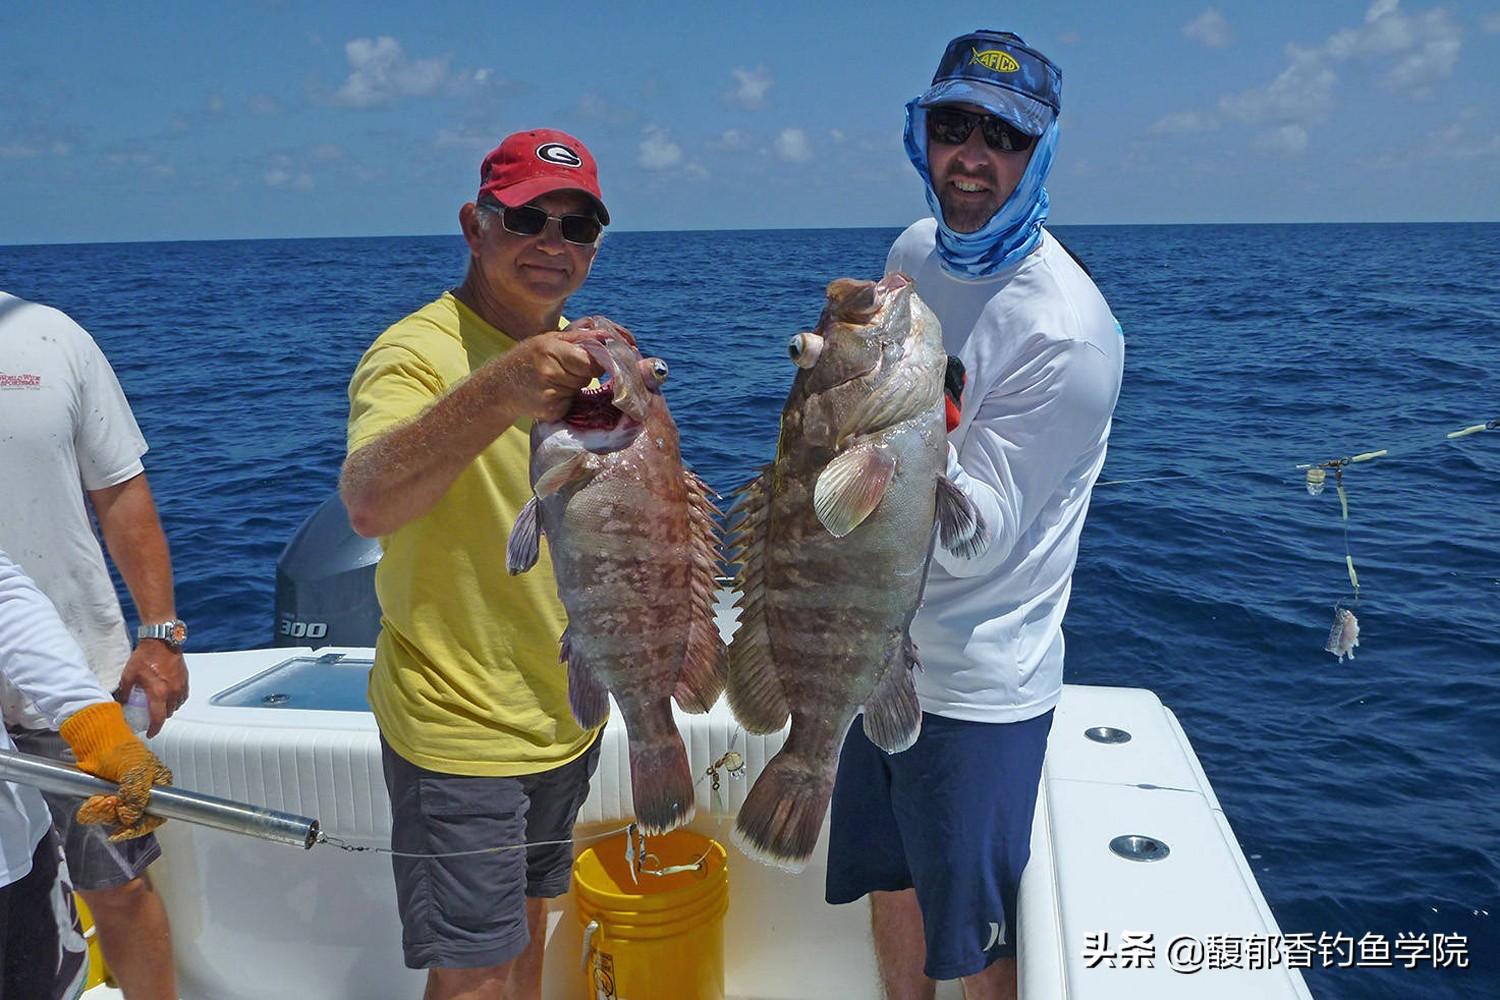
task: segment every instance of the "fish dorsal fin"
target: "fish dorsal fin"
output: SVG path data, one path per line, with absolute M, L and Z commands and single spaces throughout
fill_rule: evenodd
M 820 522 L 835 537 L 842 538 L 863 522 L 878 505 L 891 481 L 896 469 L 896 459 L 890 448 L 872 441 L 866 441 L 843 452 L 830 461 L 819 476 L 814 488 L 814 508 Z
M 712 501 L 713 492 L 699 476 L 684 469 L 684 480 L 687 493 L 690 533 L 689 543 L 692 563 L 690 571 L 692 616 L 686 652 L 673 693 L 675 699 L 683 710 L 693 713 L 707 712 L 718 699 L 726 684 L 727 652 L 715 620 L 714 606 L 719 543 L 718 519 L 722 514 Z
M 748 732 L 761 734 L 777 732 L 785 725 L 790 713 L 786 696 L 775 670 L 766 618 L 765 554 L 770 508 L 770 466 L 765 466 L 755 478 L 735 492 L 739 495 L 728 517 L 734 526 L 726 544 L 726 559 L 738 565 L 735 581 L 741 612 L 738 631 L 728 649 L 727 689 L 730 706 L 737 720 Z

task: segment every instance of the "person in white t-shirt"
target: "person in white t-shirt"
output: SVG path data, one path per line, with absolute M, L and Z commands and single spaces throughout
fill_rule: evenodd
M 188 678 L 181 650 L 186 627 L 177 619 L 168 549 L 141 459 L 147 448 L 112 368 L 88 333 L 61 311 L 0 292 L 0 470 L 0 544 L 51 600 L 103 689 L 123 702 L 134 689 L 146 695 L 152 736 L 188 695 Z M 153 836 L 113 844 L 95 827 L 75 822 L 76 800 L 48 797 L 74 883 L 93 913 L 106 962 L 129 1000 L 173 1000 L 177 997 L 166 909 L 145 873 L 161 851 Z M 17 745 L 25 752 L 71 762 L 70 750 L 44 713 L 11 686 L 0 683 L 0 708 Z M 140 640 L 133 649 L 99 541 L 90 523 L 91 512 L 136 608 Z
M 888 256 L 887 273 L 905 272 L 939 320 L 950 359 L 949 475 L 973 501 L 993 533 L 989 548 L 966 559 L 937 548 L 912 632 L 923 667 L 914 677 L 923 713 L 920 739 L 902 754 L 885 755 L 853 724 L 842 751 L 832 806 L 827 899 L 838 904 L 870 895 L 875 946 L 887 998 L 932 998 L 936 979 L 961 979 L 968 999 L 1016 996 L 1016 891 L 1026 862 L 1041 767 L 1054 707 L 1061 695 L 1064 645 L 1061 628 L 1091 489 L 1101 469 L 1123 369 L 1123 339 L 1111 311 L 1084 268 L 1043 226 L 1050 205 L 1044 185 L 1056 141 L 1062 77 L 1054 63 L 1010 32 L 975 31 L 949 43 L 929 90 L 907 105 L 906 151 L 923 179 L 933 217 L 915 223 L 899 237 Z
M 151 787 L 171 784 L 171 774 L 126 725 L 121 706 L 104 691 L 50 602 L 6 554 L 0 550 L 0 675 L 24 692 L 48 721 L 60 730 L 83 771 L 121 783 L 117 794 L 90 797 L 80 808 L 80 822 L 109 825 L 109 838 L 122 843 L 147 834 L 162 821 L 144 814 Z M 20 1000 L 61 1000 L 78 996 L 88 969 L 87 945 L 80 933 L 65 870 L 59 863 L 61 848 L 41 793 L 29 785 L 0 780 L 0 996 Z M 8 735 L 0 735 L 0 751 L 15 749 Z

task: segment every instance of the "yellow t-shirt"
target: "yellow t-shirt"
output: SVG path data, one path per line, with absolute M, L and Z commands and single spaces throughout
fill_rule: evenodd
M 430 770 L 463 775 L 508 776 L 551 770 L 584 752 L 597 733 L 580 729 L 568 708 L 566 667 L 558 662 L 560 637 L 566 622 L 545 543 L 533 569 L 512 577 L 505 567 L 506 539 L 519 511 L 531 496 L 528 471 L 530 418 L 523 418 L 496 438 L 455 481 L 431 510 L 381 539 L 384 554 L 375 574 L 382 619 L 368 697 L 384 738 L 401 757 Z M 448 292 L 443 296 L 388 328 L 362 357 L 350 382 L 349 454 L 420 413 L 471 373 L 515 344 Z

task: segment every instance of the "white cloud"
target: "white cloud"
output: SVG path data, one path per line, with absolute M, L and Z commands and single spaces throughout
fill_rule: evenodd
M 7 144 L 0 144 L 0 159 L 29 159 L 47 156 L 65 156 L 73 150 L 70 142 L 58 141 L 36 143 L 24 142 L 14 142 Z
M 175 166 L 161 159 L 156 153 L 145 150 L 136 149 L 110 153 L 105 156 L 105 161 L 115 166 L 132 167 L 158 177 L 175 177 Z
M 1454 121 L 1435 130 L 1420 147 L 1422 156 L 1435 156 L 1462 160 L 1480 157 L 1494 157 L 1500 154 L 1500 133 L 1474 134 L 1470 127 L 1481 121 L 1482 116 L 1477 108 L 1463 110 Z
M 1496 12 L 1485 17 L 1481 21 L 1481 27 L 1484 32 L 1492 34 L 1500 33 L 1500 12 Z
M 709 143 L 710 148 L 717 150 L 742 150 L 750 146 L 750 138 L 744 131 L 736 128 L 731 128 L 724 131 Z
M 640 143 L 638 161 L 639 165 L 650 170 L 661 170 L 671 168 L 681 163 L 683 156 L 681 147 L 670 139 L 667 132 L 659 126 L 651 125 L 644 130 L 644 137 Z
M 736 68 L 731 71 L 736 83 L 735 88 L 726 95 L 730 101 L 750 110 L 758 109 L 764 105 L 766 94 L 774 83 L 767 70 L 762 66 L 755 69 Z
M 1382 82 L 1391 90 L 1417 92 L 1417 96 L 1427 96 L 1422 92 L 1432 84 L 1451 75 L 1462 43 L 1462 30 L 1442 7 L 1408 16 L 1399 10 L 1399 0 L 1375 0 L 1368 9 L 1364 24 L 1336 32 L 1325 45 L 1326 54 L 1335 61 L 1364 56 L 1388 61 L 1393 57 L 1396 61 L 1385 74 Z
M 1262 136 L 1266 147 L 1291 155 L 1303 153 L 1307 147 L 1309 138 L 1307 130 L 1303 125 L 1289 124 L 1274 129 Z
M 447 75 L 447 58 L 409 59 L 397 40 L 386 35 L 376 38 L 356 38 L 346 43 L 345 52 L 351 72 L 334 96 L 335 103 L 360 109 L 386 106 L 403 97 L 432 95 L 441 87 Z
M 1269 85 L 1220 99 L 1219 108 L 1226 116 L 1247 122 L 1309 125 L 1324 121 L 1334 106 L 1333 90 L 1337 77 L 1320 51 L 1304 49 L 1288 45 L 1290 64 Z
M 219 114 L 223 112 L 225 108 L 225 102 L 221 95 L 214 94 L 209 97 L 207 104 L 207 109 L 210 114 Z
M 462 128 L 458 129 L 445 128 L 438 131 L 434 144 L 440 148 L 449 147 L 457 147 L 482 152 L 486 152 L 495 147 L 499 137 L 495 132 L 481 129 Z
M 1182 31 L 1185 36 L 1210 48 L 1220 48 L 1226 46 L 1232 37 L 1227 20 L 1217 8 L 1210 8 L 1182 27 Z
M 1353 65 L 1374 66 L 1384 87 L 1414 100 L 1433 97 L 1432 85 L 1450 76 L 1462 45 L 1462 30 L 1442 7 L 1409 15 L 1400 9 L 1400 0 L 1372 0 L 1360 25 L 1336 31 L 1321 44 L 1309 49 L 1292 43 L 1286 47 L 1287 65 L 1268 85 L 1221 98 L 1217 108 L 1224 117 L 1271 127 L 1267 137 L 1270 146 L 1290 153 L 1302 152 L 1310 142 L 1312 127 L 1326 121 L 1336 107 L 1335 92 L 1343 67 Z M 1153 126 L 1152 131 L 1169 132 L 1189 121 L 1184 115 L 1168 115 Z
M 847 138 L 846 133 L 839 129 L 831 129 L 829 132 L 829 138 L 836 144 L 842 144 Z
M 277 189 L 290 189 L 304 191 L 313 189 L 315 185 L 312 175 L 295 162 L 291 157 L 285 154 L 276 154 L 270 158 L 270 164 L 262 175 L 266 186 Z
M 248 98 L 247 105 L 252 114 L 259 116 L 270 116 L 280 113 L 282 109 L 281 105 L 274 97 L 264 94 L 258 94 Z
M 1160 118 L 1148 128 L 1148 133 L 1162 135 L 1185 134 L 1212 130 L 1217 128 L 1219 124 L 1214 116 L 1205 112 L 1189 111 L 1169 114 Z
M 807 135 L 802 129 L 794 128 L 782 129 L 773 142 L 775 153 L 781 159 L 788 162 L 805 162 L 811 159 L 813 154 Z

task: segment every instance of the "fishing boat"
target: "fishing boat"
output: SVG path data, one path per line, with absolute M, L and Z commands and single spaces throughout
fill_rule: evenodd
M 324 838 L 307 851 L 179 821 L 162 827 L 163 858 L 150 870 L 169 912 L 182 1000 L 260 1000 L 288 997 L 359 1000 L 420 997 L 426 976 L 404 968 L 389 860 L 390 822 L 376 726 L 364 693 L 374 651 L 367 645 L 322 645 L 362 616 L 352 593 L 364 593 L 377 552 L 355 540 L 334 500 L 310 519 L 281 560 L 277 637 L 291 646 L 189 655 L 193 694 L 151 743 L 183 788 L 317 819 Z M 1274 1000 L 1311 997 L 1299 972 L 1280 960 L 1258 969 L 1245 961 L 1243 943 L 1276 941 L 1281 933 L 1188 739 L 1172 711 L 1147 689 L 1067 685 L 1052 726 L 1032 836 L 1032 857 L 1020 890 L 1018 944 L 1022 998 L 1187 998 Z M 818 1000 L 880 996 L 865 903 L 833 907 L 823 902 L 827 828 L 807 868 L 797 875 L 755 862 L 735 848 L 729 832 L 749 786 L 786 736 L 745 734 L 722 700 L 706 715 L 676 715 L 697 782 L 697 813 L 691 829 L 725 846 L 730 897 L 723 923 L 726 996 L 740 1000 Z M 575 832 L 578 851 L 629 825 L 632 799 L 625 734 L 616 711 L 603 731 L 599 766 Z M 591 972 L 589 945 L 574 894 L 549 906 L 544 983 L 546 1000 L 610 997 Z M 736 626 L 731 592 L 719 591 L 719 626 L 729 642 Z M 106 984 L 86 992 L 87 1000 L 120 996 Z M 958 982 L 939 984 L 939 998 L 961 997 Z M 1239 962 L 1224 961 L 1226 941 Z

